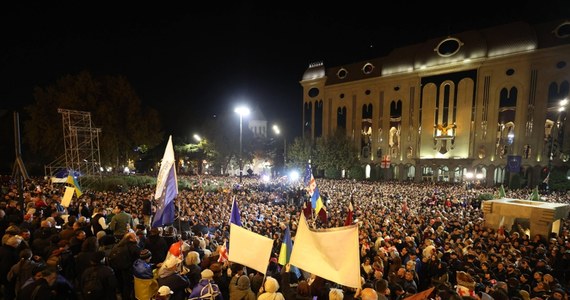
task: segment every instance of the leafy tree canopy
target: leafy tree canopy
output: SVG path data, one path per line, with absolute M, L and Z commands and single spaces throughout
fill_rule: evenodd
M 46 164 L 65 154 L 62 123 L 62 116 L 57 109 L 63 109 L 90 112 L 93 126 L 101 129 L 99 144 L 102 165 L 119 167 L 125 165 L 129 159 L 136 160 L 145 150 L 157 146 L 163 138 L 159 114 L 155 109 L 144 107 L 127 79 L 121 76 L 103 76 L 95 78 L 87 71 L 83 71 L 78 74 L 65 76 L 52 85 L 44 87 L 36 87 L 34 91 L 34 103 L 25 108 L 29 119 L 24 125 L 23 141 L 29 146 L 31 152 L 39 159 L 38 163 Z

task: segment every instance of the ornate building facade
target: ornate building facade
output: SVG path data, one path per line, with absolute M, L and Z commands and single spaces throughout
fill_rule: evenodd
M 513 174 L 518 173 L 526 184 L 535 185 L 543 181 L 550 169 L 568 163 L 570 151 L 570 140 L 565 108 L 570 109 L 568 102 L 570 87 L 570 22 L 563 19 L 539 24 L 518 22 L 431 39 L 423 43 L 395 49 L 386 56 L 341 66 L 326 68 L 322 62 L 312 63 L 304 73 L 301 82 L 303 89 L 303 135 L 313 139 L 331 136 L 337 129 L 345 132 L 360 152 L 360 161 L 368 169 L 383 168 L 389 178 L 400 180 L 460 182 L 473 179 L 489 186 L 505 182 Z

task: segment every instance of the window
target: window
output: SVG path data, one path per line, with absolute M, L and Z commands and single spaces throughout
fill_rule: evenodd
M 456 38 L 448 37 L 439 43 L 435 49 L 434 49 L 438 54 L 439 55 L 443 57 L 448 57 L 452 56 L 458 52 L 463 45 L 463 44 L 460 40 Z
M 374 65 L 370 64 L 372 63 L 367 63 L 363 66 L 362 71 L 363 73 L 367 75 L 371 73 L 374 69 Z
M 308 91 L 308 93 L 309 97 L 313 98 L 318 96 L 320 92 L 318 88 L 314 87 L 312 88 Z
M 348 73 L 348 71 L 346 69 L 342 68 L 337 72 L 337 77 L 340 79 L 345 79 Z

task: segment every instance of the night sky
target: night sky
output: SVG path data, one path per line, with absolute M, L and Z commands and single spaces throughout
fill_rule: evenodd
M 0 51 L 0 106 L 4 113 L 17 110 L 32 102 L 33 86 L 43 87 L 53 84 L 63 76 L 87 70 L 96 75 L 123 75 L 129 80 L 143 103 L 160 110 L 165 134 L 189 135 L 203 117 L 221 113 L 225 109 L 231 109 L 239 103 L 246 103 L 253 107 L 258 104 L 270 123 L 286 124 L 285 132 L 290 138 L 301 135 L 302 90 L 299 82 L 309 63 L 322 60 L 327 68 L 387 55 L 392 49 L 467 30 L 520 20 L 535 22 L 551 18 L 570 17 L 570 1 L 519 1 L 497 7 L 497 1 L 478 1 L 473 8 L 468 1 L 453 7 L 447 2 L 414 4 L 404 1 L 391 3 L 389 8 L 374 8 L 345 2 L 343 6 L 332 7 L 314 3 L 284 8 L 283 3 L 267 1 L 252 4 L 216 2 L 201 3 L 184 1 L 180 4 L 143 1 L 124 3 L 91 2 L 44 3 L 19 3 L 0 11 L 0 29 L 2 44 Z

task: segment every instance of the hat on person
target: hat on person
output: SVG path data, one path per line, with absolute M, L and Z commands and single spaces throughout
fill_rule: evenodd
M 151 251 L 148 250 L 148 249 L 145 249 L 141 250 L 141 251 L 139 255 L 140 259 L 145 260 L 151 257 L 152 255 Z
M 272 293 L 276 293 L 279 288 L 279 284 L 276 279 L 270 276 L 269 275 L 266 279 L 264 286 L 264 290 L 267 292 Z
M 250 288 L 250 280 L 248 276 L 244 274 L 239 277 L 236 284 L 238 289 L 241 290 L 246 290 Z
M 201 278 L 204 279 L 212 279 L 214 275 L 215 274 L 211 271 L 213 270 L 208 269 L 204 269 L 201 273 Z
M 158 289 L 158 294 L 161 296 L 167 296 L 173 294 L 173 292 L 168 286 L 164 285 Z

